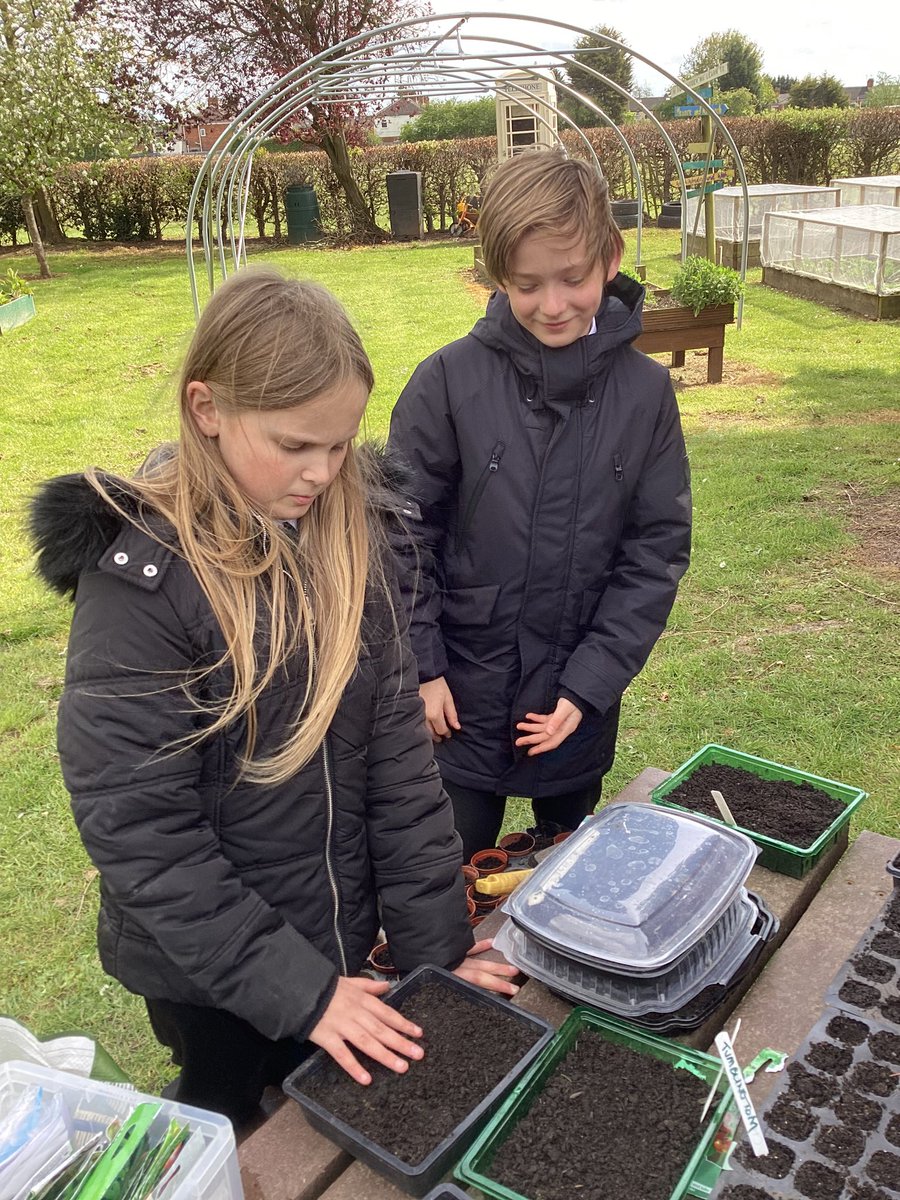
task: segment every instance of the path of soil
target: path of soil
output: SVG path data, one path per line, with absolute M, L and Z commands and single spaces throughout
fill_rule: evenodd
M 741 827 L 800 848 L 808 848 L 844 811 L 846 805 L 807 783 L 798 784 L 788 781 L 763 779 L 748 771 L 720 764 L 707 764 L 699 767 L 681 784 L 666 796 L 667 800 L 689 810 L 720 819 L 720 814 L 711 796 L 711 790 L 715 789 L 721 792 L 736 821 Z

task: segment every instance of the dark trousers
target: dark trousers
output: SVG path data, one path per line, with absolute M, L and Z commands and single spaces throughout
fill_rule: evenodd
M 146 999 L 152 1030 L 160 1043 L 172 1049 L 172 1061 L 181 1068 L 181 1074 L 172 1087 L 174 1100 L 223 1114 L 231 1120 L 237 1131 L 259 1116 L 259 1104 L 266 1086 L 279 1085 L 316 1047 L 290 1038 L 274 1041 L 265 1037 L 248 1023 L 225 1011 L 156 999 Z
M 464 862 L 468 862 L 472 855 L 479 850 L 495 846 L 502 826 L 507 796 L 470 788 L 444 780 L 444 788 L 452 800 L 455 826 L 463 841 Z M 600 798 L 603 783 L 601 779 L 583 789 L 550 797 L 532 799 L 532 809 L 537 827 L 555 824 L 566 830 L 574 830 L 588 814 L 592 813 Z

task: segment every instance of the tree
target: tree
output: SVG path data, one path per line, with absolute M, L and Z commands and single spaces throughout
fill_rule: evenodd
M 789 93 L 792 87 L 798 82 L 797 78 L 787 75 L 779 75 L 775 76 L 766 76 L 776 95 L 785 94 Z
M 790 92 L 790 103 L 792 107 L 804 109 L 838 107 L 848 107 L 849 100 L 845 89 L 838 79 L 830 75 L 824 74 L 817 77 L 808 75 L 793 86 Z
M 0 194 L 19 196 L 42 279 L 51 275 L 35 214 L 35 195 L 52 182 L 60 166 L 87 158 L 108 157 L 133 148 L 141 134 L 135 122 L 137 93 L 130 93 L 120 83 L 129 48 L 122 37 L 86 17 L 77 17 L 69 0 L 0 0 Z
M 696 43 L 681 66 L 682 77 L 688 79 L 724 62 L 728 63 L 728 72 L 715 82 L 722 91 L 731 91 L 746 87 L 758 98 L 761 84 L 762 52 L 759 46 L 742 33 L 734 29 L 723 32 L 711 34 Z
M 739 88 L 731 91 L 718 93 L 716 99 L 727 104 L 727 116 L 732 117 L 740 117 L 752 115 L 757 111 L 757 99 L 748 88 Z
M 493 136 L 496 131 L 496 114 L 495 101 L 492 96 L 486 96 L 472 101 L 447 100 L 428 104 L 420 115 L 406 124 L 401 132 L 400 138 L 401 142 L 413 142 L 487 136 Z
M 865 107 L 883 107 L 900 105 L 900 76 L 891 76 L 886 73 L 879 73 L 875 78 L 873 87 L 869 89 L 865 99 Z
M 214 81 L 219 102 L 235 115 L 266 88 L 290 72 L 347 39 L 388 24 L 424 15 L 423 0 L 194 0 L 189 5 L 180 0 L 80 0 L 99 5 L 118 22 L 128 22 L 140 31 L 148 50 L 160 64 L 177 64 L 188 78 Z M 325 151 L 346 198 L 357 236 L 383 237 L 351 172 L 350 147 L 364 145 L 370 124 L 366 104 L 335 103 L 319 100 L 299 105 L 282 124 L 281 137 L 290 141 L 302 129 L 303 141 L 313 141 Z M 356 44 L 361 70 L 367 66 L 365 51 L 389 55 L 388 38 Z M 378 94 L 382 80 L 366 77 L 370 94 Z
M 592 34 L 583 35 L 576 43 L 574 57 L 566 65 L 566 74 L 571 87 L 595 103 L 613 122 L 621 123 L 627 110 L 628 96 L 623 96 L 612 87 L 595 78 L 586 67 L 600 72 L 630 93 L 633 83 L 632 57 L 627 51 L 609 46 L 605 38 L 618 42 L 623 42 L 622 33 L 609 25 L 599 25 Z M 598 121 L 597 113 L 569 97 L 563 97 L 561 106 L 579 124 L 596 125 Z

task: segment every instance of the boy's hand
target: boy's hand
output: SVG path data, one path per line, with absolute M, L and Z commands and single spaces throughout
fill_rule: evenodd
M 527 713 L 524 721 L 517 723 L 517 728 L 527 735 L 516 739 L 516 746 L 529 746 L 528 755 L 532 756 L 550 751 L 558 747 L 580 725 L 583 715 L 580 709 L 570 701 L 560 697 L 553 714 L 541 714 Z
M 453 729 L 457 731 L 461 728 L 458 718 L 454 700 L 444 677 L 440 677 L 420 685 L 419 692 L 425 706 L 426 725 L 434 743 L 451 738 Z
M 485 939 L 477 942 L 467 953 L 466 959 L 452 972 L 468 982 L 488 990 L 512 997 L 520 990 L 510 980 L 519 973 L 516 967 L 509 964 L 488 959 L 477 960 L 477 957 L 493 947 L 492 939 Z
M 422 1030 L 395 1010 L 376 998 L 389 990 L 390 984 L 363 977 L 342 977 L 338 981 L 334 994 L 324 1014 L 309 1036 L 309 1040 L 323 1049 L 359 1084 L 371 1084 L 371 1075 L 357 1060 L 349 1047 L 353 1047 L 400 1074 L 408 1069 L 408 1058 L 420 1059 L 425 1055 L 422 1047 L 407 1039 L 422 1036 Z

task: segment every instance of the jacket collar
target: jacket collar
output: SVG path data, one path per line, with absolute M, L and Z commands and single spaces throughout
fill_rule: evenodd
M 596 333 L 584 336 L 568 346 L 557 348 L 546 347 L 514 319 L 506 293 L 495 291 L 490 298 L 485 316 L 478 321 L 472 331 L 472 336 L 487 346 L 506 353 L 528 385 L 544 401 L 578 403 L 583 401 L 589 387 L 605 373 L 609 352 L 634 340 L 641 331 L 641 312 L 644 295 L 643 286 L 619 273 L 608 286 L 596 316 Z

